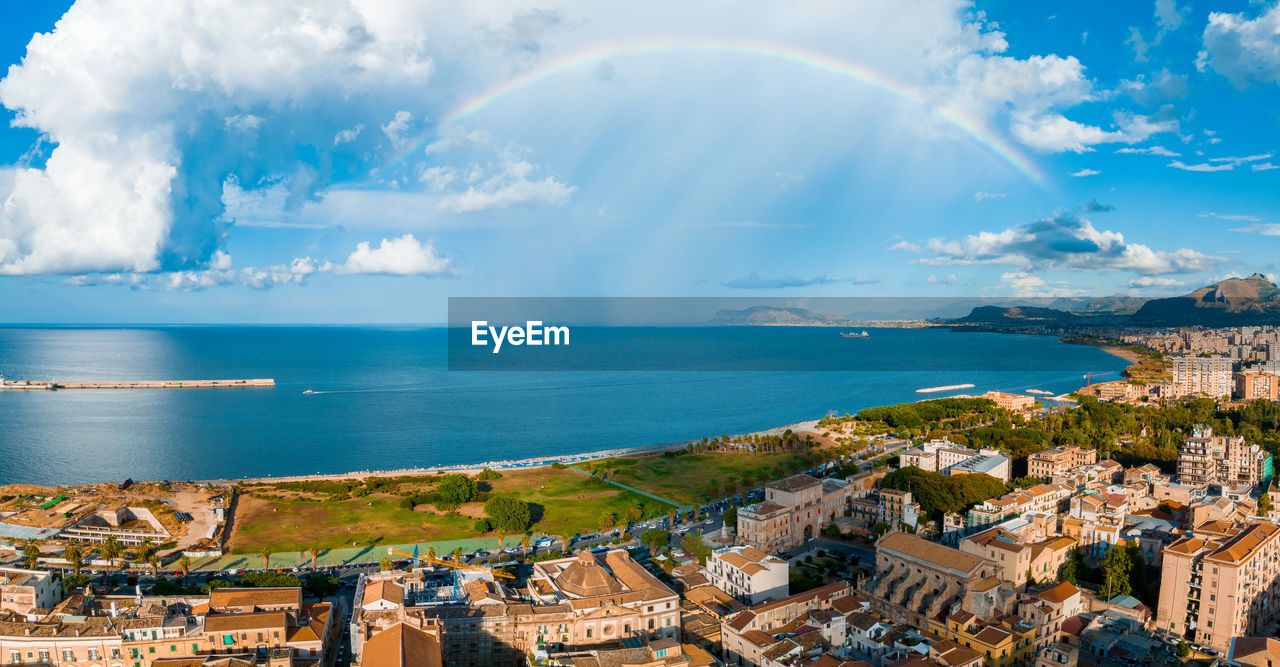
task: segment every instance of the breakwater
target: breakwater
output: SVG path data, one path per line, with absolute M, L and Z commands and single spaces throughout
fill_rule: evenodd
M 46 381 L 7 381 L 0 378 L 0 389 L 9 390 L 52 390 L 75 389 L 158 389 L 181 388 L 220 388 L 243 387 L 275 387 L 275 382 L 273 378 L 259 379 L 186 380 L 101 381 L 70 381 L 66 382 Z

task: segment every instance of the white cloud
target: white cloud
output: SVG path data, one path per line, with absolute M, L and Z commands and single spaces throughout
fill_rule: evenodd
M 1269 162 L 1262 163 L 1258 163 L 1250 165 L 1251 170 L 1256 172 L 1261 171 L 1267 171 L 1275 169 L 1280 168 L 1280 165 L 1275 165 Z
M 1174 0 L 1155 0 L 1155 15 L 1161 38 L 1166 33 L 1178 30 L 1184 21 L 1183 9 L 1179 8 Z
M 1008 194 L 1002 193 L 996 193 L 981 191 L 977 191 L 974 195 L 975 201 L 980 202 L 988 200 L 997 200 L 1006 198 Z
M 1001 275 L 1001 280 L 1013 288 L 1016 294 L 1023 295 L 1029 295 L 1042 294 L 1041 289 L 1045 284 L 1044 280 L 1038 276 L 1025 272 L 1007 272 Z
M 1070 174 L 1070 176 L 1077 178 L 1090 176 L 1097 175 L 1101 173 L 1100 171 L 1087 168 L 1083 168 L 1079 170 Z
M 534 174 L 538 168 L 526 160 L 513 147 L 500 151 L 497 163 L 486 165 L 472 164 L 465 179 L 468 184 L 465 190 L 449 191 L 441 197 L 437 208 L 455 213 L 468 213 L 503 208 L 523 204 L 544 204 L 563 207 L 577 189 L 548 175 L 538 179 Z M 456 179 L 456 174 L 450 173 L 447 178 L 435 178 L 431 184 L 440 186 L 442 190 Z
M 1151 146 L 1147 147 L 1126 147 L 1117 149 L 1115 152 L 1119 154 L 1145 154 L 1162 156 L 1167 157 L 1180 157 L 1181 154 L 1170 150 L 1162 146 Z
M 1254 234 L 1266 236 L 1280 236 L 1280 224 L 1276 223 L 1258 223 L 1242 228 L 1237 228 L 1230 230 L 1236 232 Z
M 1260 220 L 1258 216 L 1246 214 L 1221 214 L 1214 212 L 1202 212 L 1197 217 L 1206 218 L 1213 218 L 1231 221 L 1245 221 L 1256 222 Z
M 958 282 L 958 276 L 953 273 L 940 276 L 932 274 L 926 277 L 925 282 L 928 284 L 945 284 L 949 285 Z
M 925 246 L 932 256 L 917 261 L 927 265 L 956 265 L 989 264 L 1015 266 L 1022 272 L 1033 273 L 1044 269 L 1063 268 L 1086 270 L 1120 270 L 1146 275 L 1198 272 L 1212 269 L 1220 259 L 1185 247 L 1174 251 L 1156 251 L 1145 245 L 1127 242 L 1120 232 L 1096 229 L 1089 220 L 1072 215 L 1064 214 L 1031 223 L 1008 228 L 999 232 L 982 231 L 959 240 L 929 239 Z
M 1197 60 L 1197 67 L 1202 71 L 1212 70 L 1228 78 L 1234 86 L 1242 88 L 1254 83 L 1280 83 L 1280 4 L 1273 4 L 1254 19 L 1247 19 L 1244 14 L 1211 12 L 1202 38 L 1204 47 Z
M 344 263 L 335 265 L 326 263 L 320 270 L 344 274 L 415 275 L 441 275 L 449 270 L 449 260 L 441 256 L 430 242 L 419 243 L 412 234 L 406 234 L 398 238 L 383 238 L 378 248 L 372 248 L 369 242 L 360 242 Z
M 910 242 L 904 239 L 899 239 L 888 247 L 889 250 L 905 251 L 914 254 L 918 254 L 922 252 L 922 247 L 918 244 Z
M 1128 283 L 1130 287 L 1148 287 L 1167 288 L 1182 287 L 1187 284 L 1183 281 L 1168 277 L 1142 276 L 1132 280 Z
M 71 6 L 52 32 L 33 36 L 21 63 L 10 67 L 0 86 L 0 103 L 16 113 L 13 124 L 37 130 L 55 146 L 43 167 L 16 169 L 0 196 L 0 273 L 17 274 L 199 270 L 225 240 L 221 201 L 221 181 L 234 169 L 258 179 L 290 175 L 293 202 L 300 202 L 325 187 L 330 174 L 318 169 L 298 169 L 292 148 L 301 144 L 328 146 L 337 129 L 335 122 L 386 91 L 425 86 L 433 67 L 421 35 L 383 24 L 377 14 L 340 2 L 301 5 L 281 2 L 206 2 L 186 0 L 128 3 L 82 0 Z M 250 165 L 243 158 L 248 152 L 256 157 Z
M 1272 153 L 1244 156 L 1228 156 L 1209 158 L 1207 162 L 1191 164 L 1185 163 L 1179 160 L 1174 160 L 1166 166 L 1186 171 L 1201 172 L 1214 172 L 1233 171 L 1236 167 L 1251 163 L 1258 163 L 1250 166 L 1255 171 L 1264 171 L 1270 163 L 1264 161 L 1272 158 Z
M 340 130 L 334 135 L 333 146 L 354 142 L 364 129 L 364 125 L 359 123 L 350 128 Z
M 406 143 L 407 139 L 406 134 L 413 119 L 412 114 L 405 110 L 398 110 L 394 115 L 393 119 L 385 124 L 381 125 L 381 129 L 395 147 L 401 147 Z

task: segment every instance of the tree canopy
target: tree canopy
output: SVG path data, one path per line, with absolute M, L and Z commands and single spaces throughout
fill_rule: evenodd
M 456 505 L 476 500 L 479 495 L 477 482 L 464 474 L 448 474 L 443 476 L 437 486 L 436 490 L 441 500 L 446 503 Z
M 486 501 L 484 507 L 485 514 L 492 520 L 494 528 L 509 533 L 521 533 L 528 529 L 531 522 L 531 509 L 529 503 L 510 495 L 502 494 L 490 496 Z

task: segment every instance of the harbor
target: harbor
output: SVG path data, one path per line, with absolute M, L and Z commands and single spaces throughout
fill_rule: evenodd
M 65 382 L 20 380 L 16 381 L 7 380 L 0 376 L 0 390 L 53 390 L 76 389 L 156 389 L 274 387 L 276 382 L 272 378 L 252 379 L 188 380 L 149 380 L 127 381 L 69 381 Z

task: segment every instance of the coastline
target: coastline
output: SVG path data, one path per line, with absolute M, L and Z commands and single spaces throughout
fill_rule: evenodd
M 487 468 L 495 471 L 536 469 L 548 467 L 557 462 L 568 465 L 621 456 L 639 456 L 681 449 L 701 439 L 655 445 L 601 450 L 570 455 L 555 455 L 515 460 L 491 461 L 483 463 L 396 469 L 352 471 L 339 473 L 279 476 L 227 479 L 191 480 L 190 484 L 225 486 L 244 484 L 350 480 L 387 477 L 418 476 L 455 473 L 471 475 L 476 474 Z M 809 420 L 729 437 L 778 435 L 788 430 L 818 434 L 817 420 Z

